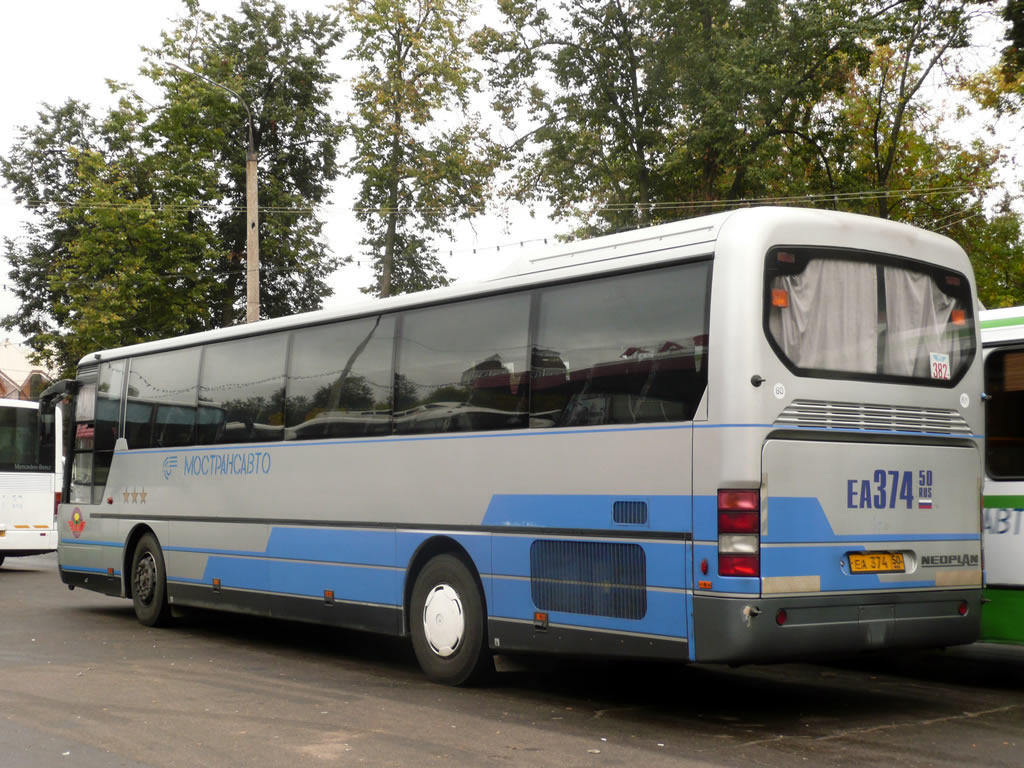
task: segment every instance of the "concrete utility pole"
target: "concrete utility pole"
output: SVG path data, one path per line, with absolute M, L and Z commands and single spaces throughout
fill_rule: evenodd
M 251 323 L 259 320 L 260 297 L 259 284 L 258 192 L 258 160 L 254 143 L 254 130 L 251 112 L 247 103 L 232 89 L 184 66 L 171 62 L 166 62 L 171 66 L 196 77 L 231 94 L 240 102 L 246 111 L 248 123 L 248 145 L 246 157 L 246 234 L 246 267 L 247 289 L 246 322 Z

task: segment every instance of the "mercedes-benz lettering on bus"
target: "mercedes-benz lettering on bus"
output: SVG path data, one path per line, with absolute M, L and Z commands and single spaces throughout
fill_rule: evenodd
M 57 547 L 56 519 L 59 488 L 61 417 L 60 408 L 41 416 L 38 402 L 0 399 L 0 565 L 7 557 L 28 556 L 53 552 Z
M 64 583 L 131 598 L 144 624 L 162 623 L 174 606 L 202 606 L 410 636 L 423 670 L 435 680 L 459 684 L 488 670 L 492 651 L 588 653 L 713 662 L 761 661 L 893 647 L 940 646 L 975 640 L 980 618 L 981 371 L 971 269 L 963 250 L 944 237 L 886 221 L 829 212 L 764 208 L 715 215 L 541 250 L 489 281 L 90 354 L 63 390 L 74 393 L 74 442 L 61 512 L 60 573 Z
M 986 421 L 983 547 L 985 552 L 986 602 L 983 609 L 982 639 L 995 642 L 1024 643 L 1024 307 L 981 311 L 981 330 L 984 349 L 984 384 L 986 396 Z

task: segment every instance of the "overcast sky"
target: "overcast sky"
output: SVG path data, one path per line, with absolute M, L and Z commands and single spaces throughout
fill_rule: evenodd
M 93 105 L 96 114 L 113 103 L 105 79 L 141 84 L 142 46 L 154 47 L 159 41 L 160 31 L 172 28 L 171 20 L 184 14 L 181 0 L 39 0 L 6 4 L 0 31 L 0 154 L 8 153 L 20 126 L 34 126 L 41 102 L 57 106 L 72 97 Z M 440 244 L 441 255 L 453 277 L 470 279 L 485 276 L 503 267 L 513 257 L 512 243 L 551 236 L 559 229 L 545 221 L 530 221 L 521 209 L 512 213 L 520 221 L 507 231 L 501 219 L 491 218 L 459 227 L 455 242 Z M 329 246 L 337 256 L 356 255 L 362 232 L 349 212 L 353 191 L 338 182 L 331 206 L 323 214 Z M 342 267 L 331 282 L 337 293 L 326 305 L 330 307 L 362 296 L 357 289 L 372 282 L 372 272 L 364 265 Z M 16 205 L 8 189 L 0 187 L 0 239 L 20 236 L 27 212 Z M 12 294 L 6 261 L 0 262 L 0 315 L 10 314 L 18 306 Z M 239 0 L 202 0 L 202 7 L 210 12 L 236 14 L 240 4 Z M 284 5 L 293 10 L 324 10 L 328 0 L 285 0 Z M 0 342 L 6 336 L 19 341 L 18 333 L 0 330 Z
M 7 154 L 20 126 L 35 124 L 40 103 L 59 105 L 72 96 L 94 106 L 97 115 L 112 103 L 105 79 L 142 84 L 138 70 L 142 63 L 141 45 L 156 46 L 161 30 L 172 28 L 171 20 L 184 12 L 181 0 L 39 0 L 6 4 L 0 31 L 0 96 L 0 153 Z M 452 277 L 474 279 L 497 271 L 523 251 L 518 242 L 536 243 L 566 229 L 542 219 L 531 220 L 522 207 L 510 209 L 511 228 L 495 216 L 459 227 L 453 243 L 438 244 Z M 340 180 L 330 205 L 322 214 L 329 245 L 337 256 L 356 255 L 362 231 L 350 213 L 353 191 Z M 366 264 L 342 268 L 331 281 L 337 295 L 327 302 L 327 307 L 362 296 L 357 289 L 370 283 L 373 275 Z M 26 211 L 16 206 L 8 190 L 0 186 L 0 238 L 20 236 Z M 1001 29 L 993 25 L 971 52 L 978 67 L 983 59 L 993 60 L 1001 45 Z M 7 315 L 16 308 L 5 263 L 0 263 L 0 315 Z M 239 0 L 202 0 L 202 8 L 217 13 L 237 13 Z M 296 10 L 323 10 L 329 0 L 285 0 L 285 5 Z M 976 135 L 979 123 L 961 122 L 956 126 L 965 136 Z M 939 78 L 927 97 L 942 101 L 942 82 Z M 1011 128 L 1012 139 L 1003 139 L 1012 145 L 1020 144 L 1020 136 Z

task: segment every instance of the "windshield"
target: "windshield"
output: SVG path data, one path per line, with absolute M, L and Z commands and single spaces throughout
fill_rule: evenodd
M 900 259 L 861 252 L 804 248 L 780 248 L 770 251 L 766 260 L 765 309 L 767 333 L 773 347 L 790 369 L 799 375 L 839 378 L 876 379 L 952 387 L 964 374 L 975 353 L 975 330 L 969 281 L 964 275 L 946 269 Z
M 53 439 L 53 416 L 43 422 L 44 429 L 40 431 L 40 419 L 38 409 L 6 407 L 0 409 L 0 471 L 54 472 L 55 451 Z

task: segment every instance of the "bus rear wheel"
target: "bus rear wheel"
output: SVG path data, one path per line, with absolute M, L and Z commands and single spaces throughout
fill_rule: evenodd
M 162 551 L 156 538 L 152 533 L 146 533 L 139 539 L 133 554 L 130 578 L 133 606 L 138 620 L 144 625 L 153 627 L 166 625 L 169 621 L 171 613 L 166 594 L 166 573 Z
M 446 685 L 463 685 L 481 682 L 494 671 L 493 658 L 487 646 L 483 600 L 475 579 L 463 561 L 454 555 L 446 554 L 432 558 L 418 575 L 412 593 L 410 620 L 413 647 L 419 664 L 429 679 Z

